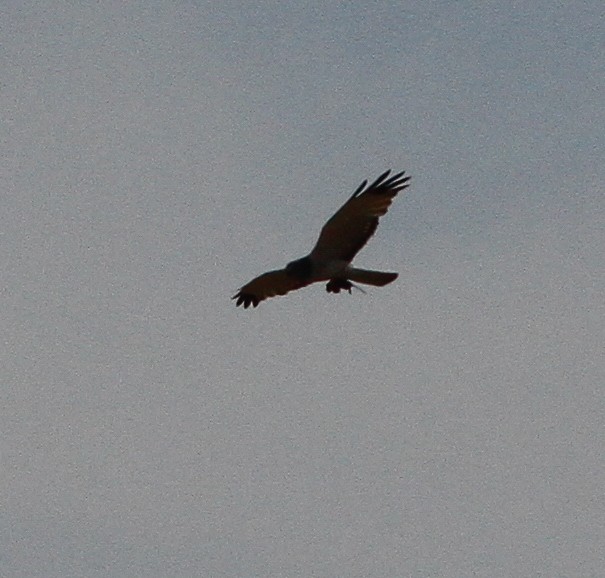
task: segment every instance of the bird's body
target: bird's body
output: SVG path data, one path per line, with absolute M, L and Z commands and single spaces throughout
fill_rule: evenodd
M 286 273 L 294 277 L 307 280 L 312 279 L 313 282 L 328 280 L 335 277 L 346 275 L 346 270 L 349 264 L 349 261 L 335 259 L 331 260 L 314 259 L 312 253 L 311 255 L 290 263 L 286 267 Z
M 351 261 L 374 233 L 378 225 L 379 217 L 385 214 L 397 193 L 409 186 L 409 176 L 404 177 L 404 171 L 389 178 L 390 170 L 380 176 L 373 184 L 366 188 L 367 181 L 363 182 L 349 199 L 323 227 L 318 240 L 310 254 L 287 265 L 285 269 L 268 272 L 256 278 L 243 287 L 233 298 L 238 306 L 243 305 L 245 309 L 251 305 L 256 307 L 260 301 L 273 296 L 282 295 L 316 282 L 328 281 L 326 288 L 328 292 L 338 293 L 343 289 L 350 292 L 354 282 L 378 286 L 384 286 L 397 278 L 399 274 L 364 270 L 351 267 Z

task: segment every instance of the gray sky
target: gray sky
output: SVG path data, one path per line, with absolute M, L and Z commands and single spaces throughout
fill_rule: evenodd
M 2 201 L 0 238 L 2 255 L 1 460 L 0 567 L 10 577 L 279 577 L 598 577 L 605 566 L 603 385 L 605 381 L 604 33 L 602 1 L 272 2 L 3 2 L 1 26 Z M 308 253 L 323 223 L 363 180 L 390 168 L 411 173 L 413 186 L 398 198 L 356 265 L 401 272 L 397 282 L 366 294 L 328 295 L 319 284 L 244 312 L 229 297 L 255 275 Z

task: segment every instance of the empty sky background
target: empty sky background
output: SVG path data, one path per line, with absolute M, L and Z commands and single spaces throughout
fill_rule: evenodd
M 1 10 L 1 297 L 0 404 L 2 503 L 0 518 L 0 574 L 13 577 L 309 577 L 598 577 L 605 567 L 604 504 L 605 264 L 604 143 L 604 27 L 602 1 L 424 1 L 260 2 L 3 2 Z M 244 312 L 229 299 L 251 277 L 308 253 L 323 223 L 362 181 L 388 169 L 407 170 L 413 178 L 355 264 L 400 272 L 397 282 L 366 294 L 329 295 L 319 284 Z

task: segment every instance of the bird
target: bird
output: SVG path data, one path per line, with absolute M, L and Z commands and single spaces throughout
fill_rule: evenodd
M 339 210 L 326 222 L 312 251 L 306 256 L 288 263 L 285 268 L 267 272 L 255 278 L 241 288 L 232 298 L 236 302 L 236 306 L 242 306 L 246 309 L 251 305 L 255 308 L 265 299 L 286 294 L 317 282 L 327 281 L 326 292 L 337 294 L 344 290 L 350 293 L 352 288 L 361 289 L 353 282 L 382 287 L 392 282 L 398 277 L 398 273 L 359 269 L 351 266 L 353 259 L 375 233 L 381 216 L 385 215 L 395 196 L 409 186 L 410 176 L 405 176 L 405 170 L 389 177 L 391 170 L 382 173 L 370 186 L 365 179 Z

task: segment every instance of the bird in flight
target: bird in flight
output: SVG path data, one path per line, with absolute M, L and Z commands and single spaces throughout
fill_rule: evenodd
M 283 269 L 266 272 L 243 286 L 232 298 L 236 300 L 236 305 L 247 308 L 251 305 L 256 308 L 260 302 L 270 297 L 279 296 L 317 282 L 327 281 L 326 290 L 331 293 L 339 293 L 342 289 L 351 293 L 352 287 L 356 287 L 352 282 L 382 287 L 398 278 L 398 273 L 372 271 L 351 267 L 352 260 L 376 231 L 380 217 L 385 214 L 398 192 L 408 187 L 410 178 L 404 171 L 389 177 L 391 171 L 386 171 L 368 187 L 366 179 L 348 200 L 327 222 L 322 228 L 318 241 L 309 255 L 291 262 Z

